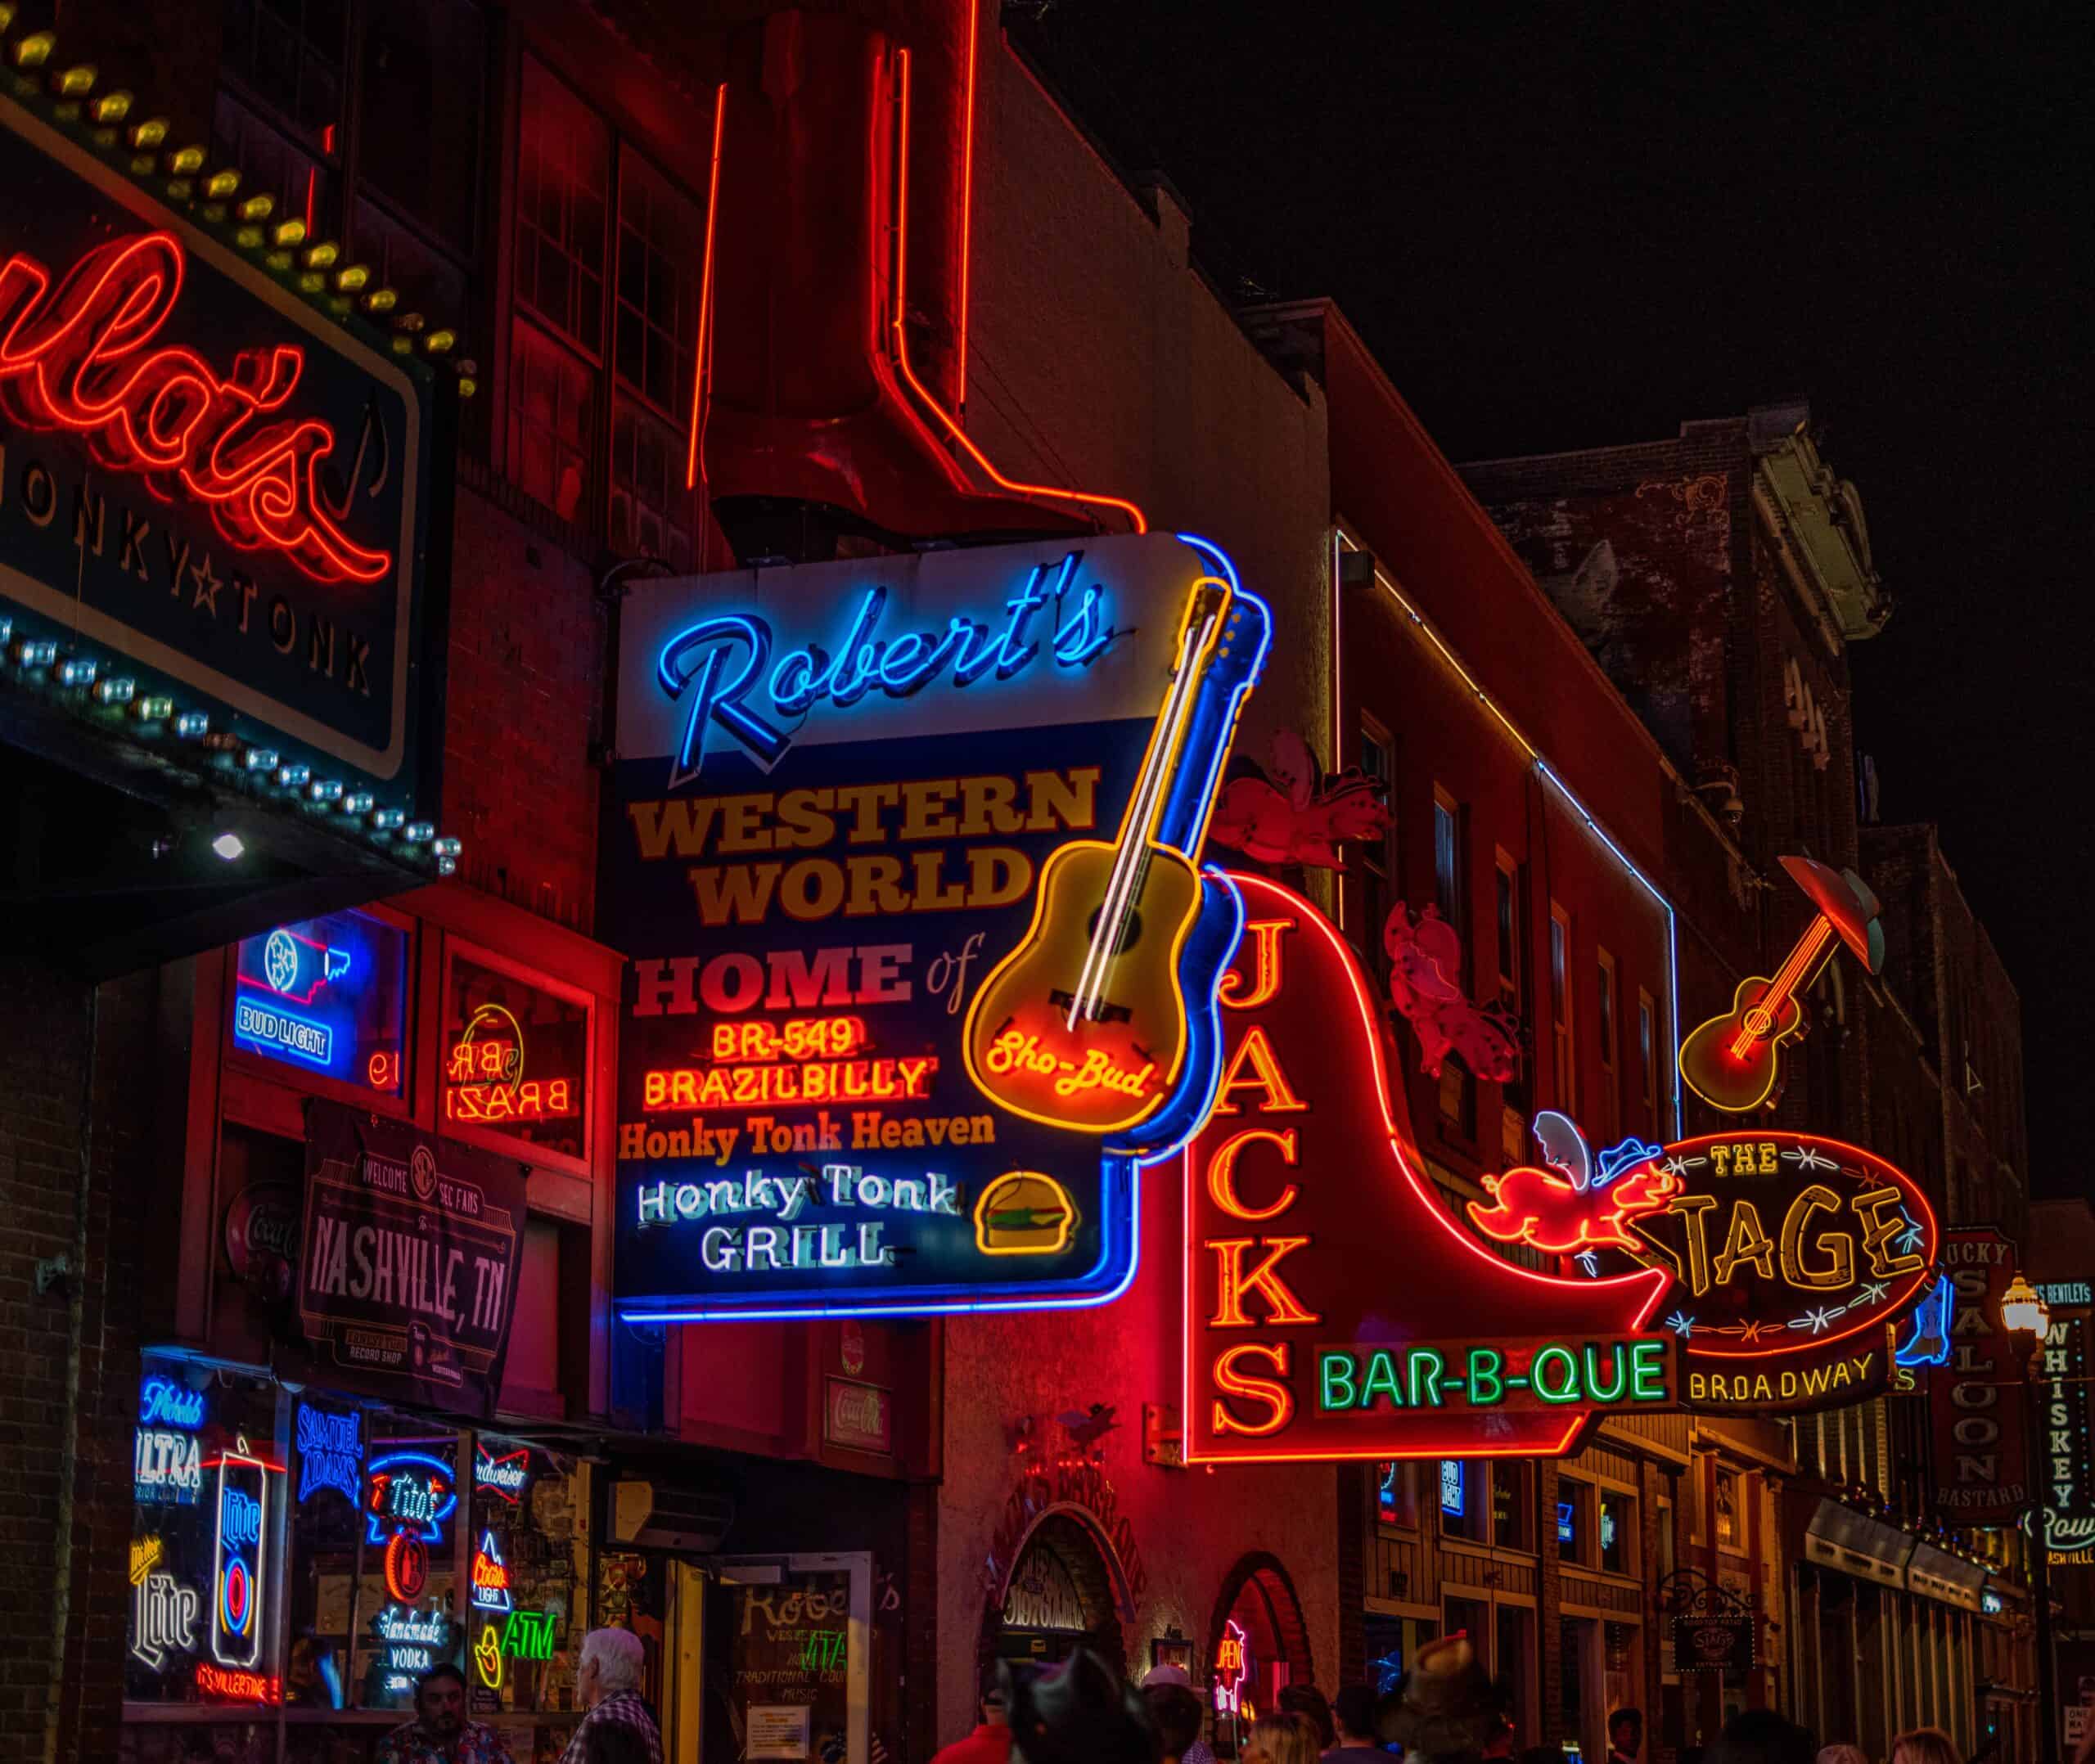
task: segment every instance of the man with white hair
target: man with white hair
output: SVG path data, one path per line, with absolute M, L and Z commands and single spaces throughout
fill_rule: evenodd
M 660 1729 L 638 1690 L 644 1668 L 644 1650 L 640 1638 L 630 1631 L 608 1627 L 591 1631 L 583 1640 L 577 1674 L 577 1690 L 587 1712 L 562 1754 L 561 1764 L 589 1764 L 591 1731 L 610 1726 L 632 1729 L 644 1745 L 650 1764 L 664 1764 Z

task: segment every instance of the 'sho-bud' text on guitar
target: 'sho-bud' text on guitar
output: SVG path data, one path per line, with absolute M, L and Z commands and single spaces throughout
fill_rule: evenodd
M 1782 1080 L 1781 1050 L 1805 1031 L 1805 1014 L 1800 994 L 1809 988 L 1840 944 L 1845 943 L 1872 974 L 1882 967 L 1884 948 L 1877 899 L 1859 877 L 1799 857 L 1785 856 L 1779 861 L 1819 911 L 1773 976 L 1753 975 L 1739 983 L 1731 1010 L 1703 1024 L 1683 1042 L 1678 1057 L 1680 1075 L 1691 1089 L 1714 1107 L 1731 1113 L 1747 1113 L 1778 1099 Z
M 1235 950 L 1241 907 L 1227 880 L 1197 863 L 1220 765 L 1241 700 L 1262 663 L 1270 628 L 1264 605 L 1217 576 L 1202 576 L 1190 589 L 1176 645 L 1174 673 L 1115 839 L 1069 841 L 1043 864 L 1027 935 L 987 975 L 971 1001 L 964 1039 L 968 1071 L 979 1089 L 1002 1107 L 1048 1124 L 1115 1138 L 1111 1150 L 1146 1152 L 1167 1146 L 1197 1124 L 1219 1054 L 1213 989 Z

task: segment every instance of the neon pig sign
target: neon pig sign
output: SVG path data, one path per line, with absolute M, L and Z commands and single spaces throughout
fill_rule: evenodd
M 614 835 L 603 843 L 605 904 L 631 958 L 619 1046 L 615 1309 L 633 1322 L 1088 1306 L 1116 1297 L 1133 1275 L 1136 1169 L 1183 1142 L 1207 1108 L 1219 1054 L 1214 988 L 1241 923 L 1235 889 L 1199 856 L 1237 713 L 1264 662 L 1270 616 L 1218 549 L 1195 538 L 1152 534 L 1064 546 L 1019 545 L 638 584 L 622 607 Z M 1090 906 L 1053 906 L 1048 875 L 1082 859 L 1106 865 L 1146 929 L 1101 939 L 1085 929 Z M 1089 1048 L 1141 1034 L 1169 1054 L 1091 1063 Z M 1043 1021 L 1016 1025 L 1012 997 Z
M 1651 1269 L 1608 1278 L 1554 1279 L 1505 1262 L 1454 1222 L 1423 1172 L 1386 1069 L 1387 1050 L 1370 987 L 1349 949 L 1310 902 L 1275 881 L 1238 874 L 1248 920 L 1243 943 L 1222 986 L 1223 1067 L 1214 1113 L 1186 1151 L 1183 1425 L 1187 1462 L 1469 1457 L 1567 1453 L 1597 1413 L 1678 1407 L 1682 1395 L 1672 1344 L 1642 1333 L 1666 1285 Z M 1489 1320 L 1488 1330 L 1462 1330 L 1470 1317 Z

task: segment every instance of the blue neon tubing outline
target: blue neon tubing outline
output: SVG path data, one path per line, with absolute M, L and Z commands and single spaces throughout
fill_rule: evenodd
M 1070 1294 L 1060 1281 L 1030 1296 L 1004 1295 L 935 1303 L 918 1303 L 903 1292 L 836 1303 L 805 1303 L 759 1309 L 759 1300 L 748 1306 L 718 1303 L 707 1309 L 628 1308 L 648 1305 L 647 1298 L 614 1303 L 614 1313 L 627 1324 L 791 1320 L 902 1312 L 918 1316 L 1089 1308 L 1117 1301 L 1131 1286 L 1140 1266 L 1141 1170 L 1176 1155 L 1199 1129 L 1201 1118 L 1174 1146 L 1128 1158 L 1106 1157 L 1102 1177 L 1111 1180 L 1111 1165 L 1125 1164 L 1128 1180 L 1130 1224 L 1125 1273 L 1108 1291 Z M 1195 825 L 1204 826 L 1231 745 L 1242 700 L 1260 677 L 1272 644 L 1273 621 L 1269 603 L 1242 587 L 1233 563 L 1224 551 L 1207 539 L 1186 533 L 1174 536 L 1214 562 L 1234 592 L 1258 605 L 1264 617 L 1264 632 L 1244 682 L 1232 690 L 1227 725 L 1232 741 L 1221 743 L 1196 799 L 1199 809 Z M 1219 880 L 1236 902 L 1241 942 L 1243 911 L 1241 895 L 1219 868 L 1203 866 L 1203 875 Z M 1098 1261 L 1087 1274 L 1068 1277 L 1077 1281 L 1094 1278 L 1099 1269 L 1111 1265 L 1110 1238 L 1103 1244 Z M 1165 803 L 1167 817 L 1187 781 L 1183 777 Z M 1218 1060 L 1209 1100 L 1220 1085 L 1221 1063 Z M 1223 958 L 1224 969 L 1234 959 L 1234 948 Z

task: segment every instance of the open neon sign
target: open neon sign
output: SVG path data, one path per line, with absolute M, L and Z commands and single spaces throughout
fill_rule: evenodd
M 943 673 L 956 688 L 1007 682 L 1030 667 L 1042 654 L 1043 610 L 1054 606 L 1046 651 L 1057 669 L 1081 669 L 1103 653 L 1115 637 L 1100 587 L 1092 585 L 1065 609 L 1082 554 L 1071 551 L 1058 566 L 1035 565 L 1006 604 L 1002 631 L 962 615 L 953 616 L 943 631 L 882 632 L 889 590 L 878 585 L 863 594 L 834 652 L 813 642 L 790 650 L 772 665 L 773 627 L 755 614 L 723 614 L 700 621 L 670 637 L 656 657 L 656 678 L 665 695 L 688 704 L 685 728 L 671 768 L 671 790 L 700 774 L 714 729 L 721 730 L 768 770 L 792 746 L 796 728 L 819 706 L 845 710 L 875 692 L 893 700 L 909 699 Z M 768 709 L 766 716 L 745 702 L 754 696 Z
M 0 383 L 11 407 L 32 425 L 87 435 L 102 465 L 140 475 L 159 495 L 185 493 L 207 506 L 219 529 L 237 548 L 275 551 L 318 582 L 376 581 L 392 571 L 393 556 L 355 545 L 327 512 L 319 473 L 337 439 L 326 423 L 283 416 L 304 367 L 304 351 L 291 345 L 241 352 L 227 379 L 192 351 L 176 346 L 148 349 L 180 298 L 186 259 L 173 234 L 155 232 L 109 241 L 84 253 L 54 287 L 51 270 L 20 252 L 0 264 Z

